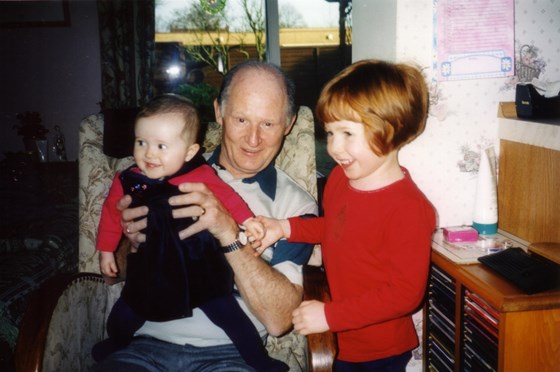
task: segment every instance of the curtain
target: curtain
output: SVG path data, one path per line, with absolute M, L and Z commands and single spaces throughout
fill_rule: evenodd
M 152 66 L 154 62 L 155 38 L 155 0 L 97 0 L 98 9 L 102 75 L 102 109 L 116 109 L 141 106 L 148 101 L 152 94 Z

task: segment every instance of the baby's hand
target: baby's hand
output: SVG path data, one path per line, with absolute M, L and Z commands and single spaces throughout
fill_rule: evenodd
M 109 277 L 117 277 L 118 271 L 115 259 L 113 252 L 99 251 L 99 258 L 100 270 L 103 275 Z

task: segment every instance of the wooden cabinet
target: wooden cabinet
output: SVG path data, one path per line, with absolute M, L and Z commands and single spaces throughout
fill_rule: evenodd
M 458 265 L 433 250 L 432 263 L 427 303 L 424 314 L 424 359 L 426 370 L 449 371 L 547 371 L 557 371 L 560 360 L 560 291 L 552 291 L 531 295 L 526 295 L 504 279 L 480 264 Z
M 560 118 L 554 124 L 499 118 L 500 149 L 498 183 L 498 224 L 500 229 L 528 242 L 560 242 L 560 169 Z
M 425 370 L 450 371 L 560 371 L 560 290 L 527 295 L 503 278 L 480 263 L 460 265 L 433 249 L 428 295 L 424 313 L 423 333 Z M 560 124 L 536 123 L 514 119 L 499 118 L 500 150 L 498 188 L 499 233 L 507 233 L 528 244 L 540 242 L 560 242 L 560 145 Z

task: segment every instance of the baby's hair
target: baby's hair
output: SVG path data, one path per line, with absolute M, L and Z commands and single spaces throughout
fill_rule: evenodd
M 149 117 L 160 114 L 171 113 L 177 113 L 182 115 L 184 123 L 184 127 L 182 131 L 183 136 L 186 141 L 195 141 L 198 139 L 200 128 L 200 120 L 198 111 L 195 105 L 188 99 L 179 95 L 169 93 L 156 96 L 145 105 L 143 107 L 136 116 L 136 120 Z
M 324 86 L 316 107 L 316 117 L 323 123 L 347 120 L 363 124 L 366 137 L 373 152 L 379 156 L 384 155 L 393 150 L 397 150 L 414 139 L 424 130 L 428 111 L 428 91 L 423 75 L 418 68 L 405 64 L 397 64 L 375 60 L 363 60 L 350 65 Z

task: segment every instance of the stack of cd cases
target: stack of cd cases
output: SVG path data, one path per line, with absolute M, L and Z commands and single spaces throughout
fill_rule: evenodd
M 432 265 L 430 283 L 428 294 L 429 308 L 427 322 L 428 343 L 427 352 L 427 362 L 429 370 L 434 371 L 453 371 L 455 363 L 454 352 L 455 354 L 455 340 L 456 284 L 455 280 L 442 270 L 435 265 Z
M 499 313 L 480 297 L 467 289 L 464 290 L 464 306 L 463 361 L 463 371 L 496 371 L 498 364 L 498 342 L 499 320 Z

